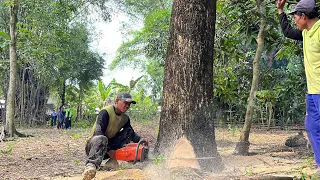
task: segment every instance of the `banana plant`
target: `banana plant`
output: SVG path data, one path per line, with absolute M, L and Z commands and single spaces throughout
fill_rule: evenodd
M 0 41 L 0 49 L 2 49 L 9 45 L 10 40 L 10 36 L 8 35 L 4 32 L 0 31 L 0 38 L 1 36 Z
M 109 97 L 111 91 L 110 82 L 106 87 L 101 80 L 98 82 L 98 88 L 101 99 L 103 102 Z
M 135 87 L 138 82 L 143 76 L 141 76 L 136 79 L 134 79 L 130 80 L 129 86 L 125 85 L 122 84 L 117 82 L 116 79 L 112 79 L 112 80 L 107 86 L 103 84 L 104 83 L 100 80 L 98 83 L 98 90 L 102 101 L 104 102 L 107 98 L 111 96 L 115 96 L 117 93 L 122 92 L 131 92 Z

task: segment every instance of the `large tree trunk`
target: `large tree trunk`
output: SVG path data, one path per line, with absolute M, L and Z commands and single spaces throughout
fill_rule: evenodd
M 17 62 L 16 49 L 17 35 L 16 28 L 17 20 L 18 4 L 18 0 L 13 0 L 10 4 L 9 8 L 10 12 L 10 44 L 9 48 L 10 58 L 10 69 L 9 86 L 7 94 L 6 105 L 6 128 L 10 137 L 13 137 L 15 128 L 14 127 L 14 112 L 15 102 L 14 104 L 15 96 L 15 91 L 16 75 L 17 77 L 16 70 L 16 60 Z
M 258 8 L 260 11 L 261 16 L 260 27 L 258 35 L 256 41 L 257 39 L 257 48 L 253 63 L 253 76 L 251 88 L 249 96 L 248 101 L 245 119 L 244 125 L 241 132 L 240 137 L 240 139 L 236 146 L 235 153 L 235 154 L 244 155 L 248 155 L 249 146 L 250 146 L 249 138 L 252 121 L 252 117 L 253 115 L 256 98 L 256 93 L 258 89 L 260 72 L 260 61 L 264 46 L 264 31 L 266 24 L 265 17 L 263 14 L 264 10 L 263 12 L 262 0 L 260 1 L 258 0 L 257 3 Z
M 213 95 L 213 53 L 215 29 L 215 20 L 216 0 L 210 0 L 196 1 L 194 0 L 174 0 L 171 18 L 170 34 L 165 65 L 164 78 L 163 101 L 160 122 L 160 128 L 155 149 L 156 153 L 163 154 L 167 156 L 166 152 L 170 152 L 179 139 L 185 136 L 191 143 L 201 168 L 205 170 L 221 170 L 223 167 L 220 155 L 218 154 L 215 140 L 214 123 L 214 111 L 212 103 Z

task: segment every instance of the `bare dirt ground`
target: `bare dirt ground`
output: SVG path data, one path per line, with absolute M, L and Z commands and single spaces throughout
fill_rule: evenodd
M 17 129 L 21 132 L 32 135 L 35 137 L 21 138 L 8 142 L 0 142 L 0 179 L 81 179 L 81 174 L 83 170 L 86 157 L 84 150 L 86 140 L 90 135 L 90 129 L 80 129 L 74 128 L 70 130 L 60 130 L 49 128 L 36 128 L 32 129 Z M 250 136 L 250 156 L 236 156 L 232 154 L 239 137 L 239 132 L 233 133 L 225 129 L 216 129 L 216 139 L 218 146 L 218 150 L 222 158 L 226 168 L 220 173 L 202 173 L 201 177 L 197 178 L 198 175 L 188 179 L 268 179 L 263 177 L 271 175 L 292 176 L 301 177 L 306 174 L 312 174 L 317 170 L 313 159 L 311 150 L 306 148 L 289 148 L 284 145 L 286 138 L 298 132 L 296 131 L 269 131 L 254 129 Z M 95 179 L 175 179 L 165 170 L 165 161 L 161 162 L 152 160 L 135 164 L 124 162 L 120 162 L 119 168 L 109 171 L 101 169 Z M 137 133 L 144 137 L 148 137 L 150 141 L 150 145 L 151 151 L 154 146 L 156 138 L 156 126 L 158 125 L 132 122 Z

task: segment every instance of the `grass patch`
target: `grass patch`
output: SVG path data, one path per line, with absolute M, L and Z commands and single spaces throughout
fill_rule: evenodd
M 10 143 L 8 143 L 8 145 L 7 149 L 1 150 L 0 149 L 0 153 L 5 154 L 10 154 L 12 151 L 12 144 Z

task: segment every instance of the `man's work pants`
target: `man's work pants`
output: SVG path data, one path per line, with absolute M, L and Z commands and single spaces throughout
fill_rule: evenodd
M 314 156 L 317 166 L 320 167 L 320 94 L 308 94 L 306 100 L 306 104 L 307 114 L 305 120 L 305 126 L 309 141 L 310 141 L 311 146 L 314 153 Z
M 88 157 L 86 164 L 91 163 L 95 165 L 97 167 L 99 167 L 103 159 L 107 159 L 110 156 L 106 153 L 111 150 L 115 150 L 121 148 L 126 144 L 130 143 L 131 140 L 132 142 L 132 137 L 134 132 L 131 128 L 127 128 L 117 133 L 116 136 L 110 139 L 103 135 L 92 136 L 87 142 L 85 149 L 86 153 Z

